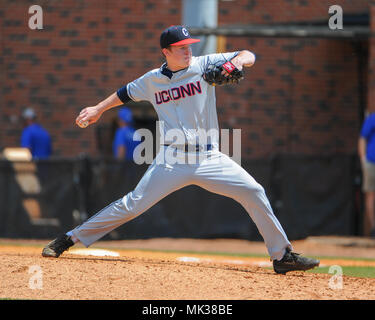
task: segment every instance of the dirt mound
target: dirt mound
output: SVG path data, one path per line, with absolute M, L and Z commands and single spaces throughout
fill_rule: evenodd
M 47 242 L 29 241 L 27 246 L 21 246 L 19 242 L 2 241 L 0 248 L 2 281 L 0 291 L 0 298 L 29 299 L 71 299 L 160 300 L 205 300 L 209 299 L 220 300 L 307 299 L 358 299 L 365 300 L 374 298 L 375 279 L 356 278 L 343 276 L 342 287 L 335 286 L 331 274 L 318 274 L 295 272 L 277 276 L 269 267 L 270 263 L 267 257 L 252 258 L 239 256 L 224 256 L 208 252 L 230 252 L 229 248 L 238 253 L 243 252 L 265 254 L 264 244 L 233 240 L 157 239 L 153 240 L 110 242 L 98 242 L 94 248 L 106 248 L 115 254 L 111 256 L 88 256 L 81 253 L 76 255 L 75 250 L 84 248 L 80 245 L 62 255 L 59 259 L 41 258 L 41 245 Z M 335 244 L 323 245 L 310 240 L 293 244 L 296 249 L 305 249 L 303 253 L 311 255 L 318 246 L 331 250 L 330 246 L 341 247 Z M 354 248 L 343 246 L 342 256 Z M 207 251 L 204 255 L 194 251 Z M 164 250 L 170 250 L 163 252 L 150 250 Z

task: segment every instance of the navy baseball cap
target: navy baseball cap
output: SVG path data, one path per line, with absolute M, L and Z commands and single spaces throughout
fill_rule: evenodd
M 177 26 L 173 25 L 164 30 L 161 35 L 160 40 L 160 44 L 161 48 L 166 48 L 170 46 L 175 46 L 195 43 L 200 41 L 200 39 L 192 39 L 187 29 L 183 26 Z

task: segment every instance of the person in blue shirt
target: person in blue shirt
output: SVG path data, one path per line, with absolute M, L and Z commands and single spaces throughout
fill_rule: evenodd
M 25 122 L 25 126 L 22 132 L 21 141 L 21 147 L 28 148 L 32 155 L 33 159 L 45 159 L 49 157 L 52 153 L 52 144 L 50 136 L 48 132 L 40 125 L 36 121 L 36 115 L 33 109 L 29 108 L 24 110 L 22 116 Z
M 375 237 L 375 113 L 371 113 L 366 118 L 362 126 L 358 143 L 358 154 L 361 161 L 363 181 L 362 187 L 365 197 L 365 210 L 363 226 L 364 228 L 364 235 Z
M 134 157 L 133 153 L 135 148 L 141 141 L 136 141 L 138 138 L 135 130 L 132 125 L 133 121 L 132 113 L 130 109 L 126 107 L 122 107 L 118 112 L 118 122 L 119 126 L 115 133 L 112 149 L 113 149 L 113 155 L 118 159 L 122 159 L 130 161 L 134 161 Z

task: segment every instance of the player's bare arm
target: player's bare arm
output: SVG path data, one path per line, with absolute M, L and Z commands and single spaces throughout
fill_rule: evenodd
M 244 77 L 244 67 L 251 67 L 255 62 L 255 55 L 251 52 L 247 50 L 240 51 L 229 60 L 225 59 L 224 62 L 208 62 L 205 66 L 202 76 L 204 80 L 213 86 L 219 85 L 234 84 L 238 84 Z
M 122 145 L 118 147 L 117 152 L 117 159 L 121 160 L 124 159 L 124 158 L 126 154 L 126 147 L 123 145 Z
M 231 62 L 237 69 L 241 71 L 243 68 L 244 67 L 250 67 L 254 65 L 255 61 L 255 55 L 251 52 L 247 50 L 241 50 L 238 55 L 231 60 Z M 230 75 L 229 74 L 226 70 L 223 70 L 222 74 L 226 76 Z
M 366 139 L 362 137 L 360 137 L 358 141 L 358 154 L 362 164 L 365 162 L 366 156 Z
M 231 62 L 238 68 L 236 69 L 242 70 L 243 67 L 251 67 L 255 62 L 255 55 L 251 52 L 247 50 L 242 50 L 238 55 L 231 60 Z
M 123 103 L 119 98 L 117 94 L 117 92 L 115 92 L 107 98 L 99 103 L 99 104 L 82 109 L 80 113 L 76 119 L 76 124 L 80 126 L 86 122 L 88 122 L 86 126 L 94 123 L 98 121 L 102 114 L 106 111 L 112 108 L 123 104 Z

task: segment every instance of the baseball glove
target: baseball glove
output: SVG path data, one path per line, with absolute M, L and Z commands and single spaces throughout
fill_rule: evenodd
M 244 72 L 239 70 L 229 61 L 223 63 L 219 63 L 213 64 L 211 63 L 207 64 L 206 68 L 203 73 L 203 79 L 213 86 L 217 85 L 234 84 L 238 84 L 240 80 L 244 79 Z M 223 70 L 226 70 L 229 75 L 222 74 Z

